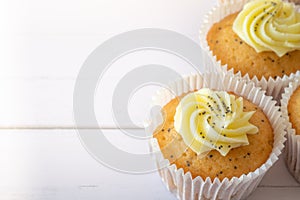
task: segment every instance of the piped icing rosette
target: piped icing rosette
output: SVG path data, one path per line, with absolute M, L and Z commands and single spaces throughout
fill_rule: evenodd
M 188 146 L 199 155 L 204 154 L 212 150 L 216 150 L 220 152 L 221 155 L 225 156 L 230 150 L 230 149 L 249 144 L 247 134 L 254 134 L 258 132 L 258 128 L 250 123 L 249 120 L 251 118 L 255 111 L 247 112 L 243 112 L 243 99 L 240 97 L 236 99 L 235 96 L 223 91 L 215 91 L 205 88 L 189 94 L 182 98 L 176 109 L 176 112 L 174 118 L 174 125 L 175 129 L 182 137 L 187 146 Z
M 300 13 L 296 11 L 296 10 L 293 4 L 279 0 L 255 0 L 246 4 L 241 12 L 240 12 L 233 25 L 233 29 L 236 34 L 249 45 L 254 48 L 257 52 L 270 51 L 274 52 L 280 57 L 289 52 L 296 50 L 300 50 Z

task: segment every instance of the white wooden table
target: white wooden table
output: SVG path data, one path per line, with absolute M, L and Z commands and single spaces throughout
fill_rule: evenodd
M 114 35 L 137 28 L 152 27 L 174 30 L 198 41 L 198 31 L 203 16 L 217 1 L 191 0 L 186 1 L 176 0 L 115 0 L 105 1 L 63 0 L 45 1 L 31 0 L 25 1 L 16 0 L 0 2 L 0 35 L 0 95 L 0 199 L 32 200 L 99 199 L 175 199 L 164 187 L 157 173 L 134 175 L 117 172 L 98 163 L 82 146 L 76 132 L 73 117 L 73 91 L 76 78 L 82 64 L 89 54 L 100 44 Z M 120 147 L 133 152 L 147 151 L 147 145 L 145 144 L 128 140 L 114 123 L 111 112 L 111 101 L 113 88 L 121 77 L 134 67 L 142 64 L 157 63 L 170 66 L 183 75 L 194 71 L 188 64 L 173 56 L 166 54 L 150 51 L 137 53 L 118 60 L 103 78 L 104 93 L 96 94 L 96 116 L 101 125 L 89 123 L 82 124 L 79 128 L 91 131 L 96 128 L 101 128 L 107 137 Z M 249 199 L 253 200 L 266 199 L 291 200 L 300 198 L 300 186 L 289 174 L 281 158 L 263 180 L 259 187 Z M 158 87 L 147 87 L 138 90 L 129 103 L 129 113 L 135 123 L 141 126 L 151 97 Z M 130 125 L 123 124 L 122 128 L 142 134 L 143 128 L 132 130 Z

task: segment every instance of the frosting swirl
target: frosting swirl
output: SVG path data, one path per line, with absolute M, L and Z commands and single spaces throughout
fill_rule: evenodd
M 192 150 L 198 154 L 203 154 L 214 149 L 218 151 L 224 156 L 230 151 L 230 149 L 249 144 L 248 139 L 246 134 L 254 134 L 258 132 L 258 128 L 255 126 L 249 123 L 249 119 L 251 118 L 255 111 L 247 112 L 243 112 L 243 99 L 240 97 L 236 99 L 234 95 L 230 95 L 226 92 L 222 91 L 216 92 L 206 88 L 204 88 L 192 93 L 191 93 L 182 98 L 176 109 L 176 112 L 174 118 L 174 126 L 176 131 L 182 136 L 183 140 Z
M 256 52 L 270 51 L 274 52 L 280 57 L 289 52 L 295 50 L 300 50 L 300 13 L 296 11 L 296 10 L 293 4 L 279 0 L 255 0 L 246 4 L 243 9 L 238 15 L 234 22 L 233 26 L 233 30 L 239 37 L 256 50 Z

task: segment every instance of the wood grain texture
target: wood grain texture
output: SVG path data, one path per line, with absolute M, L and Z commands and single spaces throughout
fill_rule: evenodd
M 164 187 L 157 173 L 139 175 L 135 175 L 120 173 L 105 167 L 92 158 L 90 154 L 82 146 L 75 130 L 2 130 L 0 133 L 0 199 L 7 199 L 3 197 L 13 197 L 16 199 L 62 199 L 68 197 L 82 197 L 76 199 L 120 199 L 122 196 L 125 199 L 137 199 L 142 198 L 149 199 L 175 199 Z M 259 187 L 249 199 L 264 199 L 268 198 L 277 199 L 287 199 L 292 200 L 299 195 L 300 186 L 287 172 L 282 157 L 277 163 L 265 176 Z M 119 130 L 103 130 L 103 132 L 112 143 L 125 151 L 143 152 L 147 151 L 146 143 L 134 141 Z M 127 129 L 128 133 L 143 135 L 142 130 L 133 130 Z

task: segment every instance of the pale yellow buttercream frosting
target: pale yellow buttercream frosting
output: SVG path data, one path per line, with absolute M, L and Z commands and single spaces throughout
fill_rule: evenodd
M 199 155 L 204 154 L 212 150 L 218 150 L 224 157 L 230 150 L 230 149 L 249 144 L 247 134 L 254 134 L 258 132 L 258 128 L 250 123 L 249 120 L 256 111 L 246 112 L 243 111 L 243 99 L 240 97 L 236 99 L 235 96 L 223 91 L 215 91 L 205 88 L 204 88 L 189 94 L 182 98 L 176 109 L 176 112 L 174 118 L 174 128 L 182 137 L 187 146 L 188 146 Z
M 254 48 L 258 52 L 269 51 L 273 51 L 280 57 L 289 52 L 296 50 L 300 50 L 300 13 L 296 11 L 296 10 L 293 4 L 279 0 L 254 0 L 247 3 L 237 17 L 233 25 L 233 31 L 243 40 L 249 45 Z

